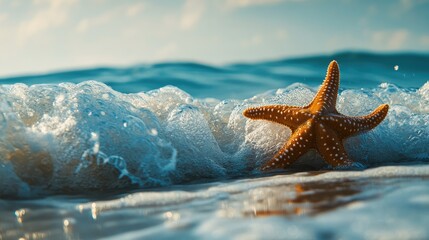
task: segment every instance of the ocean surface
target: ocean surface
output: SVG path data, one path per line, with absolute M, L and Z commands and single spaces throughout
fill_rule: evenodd
M 212 66 L 203 63 L 177 62 L 137 65 L 128 67 L 105 67 L 0 78 L 0 239 L 164 239 L 169 238 L 202 239 L 429 239 L 429 54 L 380 54 L 357 52 L 342 53 L 271 61 Z M 323 80 L 329 62 L 335 59 L 340 64 L 341 80 L 337 108 L 341 113 L 352 116 L 365 115 L 384 102 L 391 106 L 387 117 L 378 127 L 366 133 L 346 140 L 344 145 L 357 166 L 345 170 L 331 168 L 313 151 L 303 156 L 291 169 L 270 173 L 260 173 L 259 168 L 270 159 L 290 136 L 290 130 L 284 126 L 264 121 L 253 121 L 241 116 L 246 107 L 270 104 L 305 105 L 310 102 Z

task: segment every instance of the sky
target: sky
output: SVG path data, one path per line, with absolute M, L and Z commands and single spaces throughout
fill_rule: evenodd
M 51 0 L 0 0 L 0 77 L 100 66 L 121 66 L 168 61 L 195 61 L 212 64 L 259 61 L 316 54 L 323 54 L 346 50 L 364 50 L 380 52 L 396 52 L 400 51 L 429 52 L 429 0 L 242 0 Z

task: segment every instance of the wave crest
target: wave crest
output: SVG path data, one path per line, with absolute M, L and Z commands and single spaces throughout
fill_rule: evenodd
M 64 83 L 56 85 L 37 85 L 29 86 L 21 84 L 0 86 L 0 196 L 31 196 L 40 192 L 74 192 L 160 186 L 212 178 L 226 178 L 250 174 L 256 171 L 260 165 L 271 157 L 291 134 L 288 128 L 268 122 L 247 120 L 242 115 L 242 111 L 249 106 L 273 104 L 305 105 L 312 99 L 316 90 L 302 84 L 295 84 L 283 89 L 266 92 L 245 100 L 196 99 L 180 89 L 170 86 L 151 91 L 134 94 L 119 93 L 99 82 L 89 81 L 78 84 Z M 379 88 L 341 91 L 337 105 L 339 111 L 347 115 L 365 115 L 382 103 L 387 103 L 391 106 L 388 116 L 382 124 L 370 132 L 346 140 L 346 147 L 353 159 L 367 166 L 383 165 L 401 162 L 428 161 L 429 129 L 429 82 L 416 90 L 403 89 L 391 84 L 381 84 Z M 303 157 L 303 162 L 322 162 L 317 154 L 309 153 Z

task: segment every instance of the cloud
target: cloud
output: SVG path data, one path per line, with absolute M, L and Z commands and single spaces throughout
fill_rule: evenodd
M 69 8 L 77 2 L 77 0 L 63 0 L 59 1 L 55 0 L 34 0 L 33 3 L 35 6 L 40 8 L 31 18 L 22 22 L 19 27 L 19 33 L 25 38 L 39 33 L 51 28 L 55 28 L 61 26 L 68 19 Z
M 143 11 L 144 9 L 144 5 L 142 3 L 138 3 L 133 5 L 132 5 L 127 8 L 126 13 L 128 16 L 132 17 L 137 15 Z
M 76 31 L 82 33 L 86 32 L 91 29 L 107 24 L 111 22 L 115 19 L 120 18 L 125 14 L 125 15 L 130 17 L 134 17 L 141 13 L 145 9 L 145 5 L 141 3 L 130 5 L 124 5 L 110 10 L 105 12 L 98 16 L 83 19 L 79 21 L 76 27 Z
M 242 8 L 257 5 L 270 5 L 288 1 L 291 2 L 298 2 L 303 0 L 225 0 L 225 7 L 228 9 Z
M 405 44 L 409 37 L 409 33 L 407 30 L 403 29 L 398 29 L 400 30 L 390 31 L 377 31 L 372 33 L 372 39 L 373 43 L 377 46 L 379 46 L 387 50 L 397 50 L 401 48 Z
M 82 32 L 87 32 L 89 29 L 106 24 L 107 23 L 113 18 L 115 14 L 112 12 L 107 12 L 97 17 L 84 19 L 79 22 L 76 28 L 77 32 L 84 33 Z
M 182 15 L 180 21 L 180 25 L 181 29 L 188 30 L 192 28 L 199 22 L 201 17 L 205 10 L 205 8 L 204 1 L 200 0 L 186 0 L 185 4 L 182 11 Z

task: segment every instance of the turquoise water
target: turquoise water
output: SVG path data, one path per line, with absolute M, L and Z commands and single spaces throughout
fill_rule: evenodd
M 214 66 L 197 63 L 164 63 L 117 68 L 106 67 L 0 79 L 0 199 L 0 239 L 37 238 L 152 237 L 165 238 L 174 236 L 196 238 L 283 238 L 286 231 L 291 238 L 410 238 L 427 238 L 429 171 L 426 165 L 429 161 L 429 55 L 405 54 L 375 54 L 350 52 L 329 56 L 314 56 L 276 61 Z M 348 139 L 345 144 L 350 156 L 363 167 L 358 171 L 332 171 L 315 152 L 308 153 L 290 170 L 274 175 L 260 174 L 259 167 L 273 155 L 290 135 L 290 131 L 283 126 L 261 121 L 250 121 L 241 115 L 246 107 L 270 104 L 304 105 L 309 103 L 323 80 L 327 65 L 333 59 L 338 60 L 341 71 L 341 82 L 337 108 L 342 113 L 353 116 L 368 114 L 381 103 L 389 103 L 390 111 L 384 122 L 370 132 Z
M 18 82 L 28 84 L 57 84 L 65 82 L 78 83 L 89 80 L 95 80 L 103 83 L 122 93 L 134 93 L 156 89 L 169 85 L 175 86 L 188 93 L 195 98 L 204 98 L 213 97 L 221 100 L 230 99 L 241 99 L 248 98 L 266 91 L 286 87 L 295 83 L 302 83 L 315 88 L 321 84 L 328 64 L 334 59 L 339 61 L 343 78 L 340 87 L 346 89 L 374 88 L 383 83 L 391 83 L 402 88 L 419 88 L 429 80 L 428 63 L 429 55 L 413 54 L 377 54 L 353 52 L 346 52 L 333 55 L 317 56 L 261 62 L 244 63 L 219 66 L 206 65 L 202 63 L 173 62 L 117 68 L 113 67 L 104 67 L 51 73 L 47 74 L 0 78 L 1 84 L 13 84 Z M 393 68 L 399 66 L 398 71 Z

